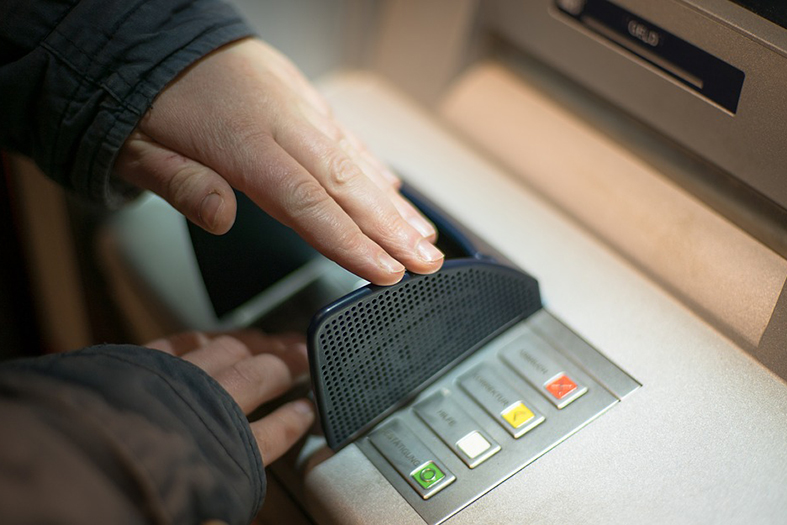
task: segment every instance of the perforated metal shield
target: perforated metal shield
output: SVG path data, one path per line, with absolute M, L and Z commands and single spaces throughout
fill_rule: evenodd
M 399 284 L 389 287 L 366 286 L 328 307 L 315 317 L 309 331 L 309 355 L 314 392 L 327 442 L 332 449 L 340 448 L 414 396 L 449 367 L 471 353 L 506 328 L 535 312 L 541 306 L 537 282 L 531 277 L 517 270 L 491 262 L 472 259 L 446 261 L 441 271 L 431 275 L 408 276 Z

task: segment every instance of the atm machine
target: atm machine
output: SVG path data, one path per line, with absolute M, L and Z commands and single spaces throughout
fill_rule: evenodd
M 513 0 L 410 2 L 378 2 L 372 10 L 374 57 L 359 68 L 337 70 L 318 81 L 338 116 L 405 180 L 413 200 L 436 221 L 450 261 L 435 276 L 410 276 L 392 289 L 371 288 L 310 250 L 247 203 L 241 205 L 244 226 L 220 240 L 206 238 L 153 197 L 112 219 L 99 249 L 125 313 L 142 340 L 176 327 L 207 328 L 249 326 L 309 330 L 313 389 L 324 427 L 269 470 L 270 488 L 264 515 L 274 522 L 333 524 L 710 523 L 786 523 L 787 514 L 787 7 L 761 0 Z M 225 264 L 235 265 L 231 283 L 215 281 Z M 234 258 L 211 259 L 217 241 Z

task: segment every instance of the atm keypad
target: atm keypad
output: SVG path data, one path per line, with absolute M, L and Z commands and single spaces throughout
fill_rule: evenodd
M 576 360 L 567 358 L 573 348 L 564 348 L 566 341 L 577 341 L 579 356 L 594 352 L 592 359 L 597 364 L 599 357 L 615 370 L 615 380 L 626 379 L 631 391 L 640 385 L 571 333 L 545 313 L 548 319 L 522 322 L 488 344 L 426 389 L 410 406 L 402 408 L 377 427 L 369 436 L 358 441 L 358 446 L 429 525 L 440 523 L 530 463 L 617 403 L 620 397 L 600 384 Z M 550 340 L 530 327 L 532 323 L 542 331 L 558 330 Z M 554 340 L 562 341 L 560 348 L 555 344 Z

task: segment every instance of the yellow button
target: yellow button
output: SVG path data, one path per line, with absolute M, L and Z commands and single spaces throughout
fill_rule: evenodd
M 514 429 L 519 428 L 535 417 L 534 413 L 521 402 L 517 402 L 505 410 L 501 415 Z

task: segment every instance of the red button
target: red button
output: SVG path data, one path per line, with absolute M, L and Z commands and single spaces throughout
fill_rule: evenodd
M 545 387 L 553 396 L 559 400 L 565 397 L 575 390 L 577 386 L 567 375 L 562 375 L 548 384 Z

